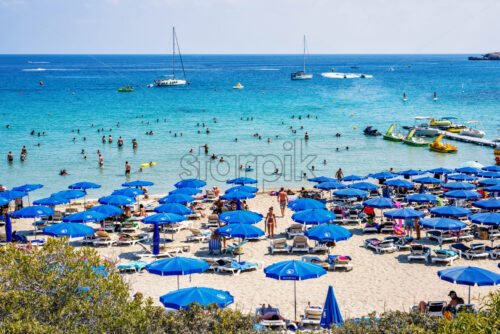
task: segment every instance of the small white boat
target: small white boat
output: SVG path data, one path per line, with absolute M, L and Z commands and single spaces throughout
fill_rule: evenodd
M 181 86 L 186 84 L 186 80 L 181 80 L 173 78 L 174 79 L 169 79 L 155 80 L 156 87 L 157 86 L 161 87 L 164 86 Z
M 466 129 L 462 130 L 459 134 L 461 135 L 478 138 L 483 138 L 485 134 L 485 132 L 476 128 L 472 126 L 468 126 Z M 469 122 L 465 122 L 465 124 L 480 124 L 480 122 L 478 121 L 467 121 Z
M 420 121 L 426 120 L 431 121 L 434 119 L 431 117 L 426 117 L 418 116 L 414 118 L 415 120 L 415 125 L 414 127 L 415 131 L 415 135 L 419 136 L 434 137 L 439 135 L 440 134 L 440 130 L 439 129 L 434 127 L 430 127 L 428 123 L 427 124 Z
M 314 75 L 306 73 L 306 38 L 304 34 L 304 42 L 303 47 L 304 45 L 303 56 L 303 70 L 291 73 L 291 80 L 303 80 L 312 79 Z
M 406 93 L 404 91 L 402 101 L 407 101 Z
M 175 26 L 172 29 L 172 40 L 173 44 L 172 55 L 172 75 L 169 76 L 172 78 L 155 80 L 154 84 L 158 87 L 181 86 L 186 85 L 185 72 L 182 58 L 179 46 L 177 37 L 175 31 Z M 179 58 L 181 63 L 184 79 L 177 79 L 175 76 L 175 57 L 176 45 L 178 50 Z
M 238 82 L 234 87 L 233 85 L 233 89 L 242 89 L 245 87 L 240 83 Z
M 390 71 L 394 71 L 394 68 L 390 67 L 389 70 Z

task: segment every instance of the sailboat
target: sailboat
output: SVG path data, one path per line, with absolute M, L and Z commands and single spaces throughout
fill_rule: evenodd
M 172 29 L 173 46 L 172 55 L 172 73 L 171 78 L 165 79 L 155 80 L 155 85 L 159 87 L 172 86 L 180 86 L 186 84 L 184 67 L 178 41 L 175 30 L 175 26 Z M 184 79 L 176 79 L 175 74 L 175 56 L 176 46 L 178 51 L 183 73 Z
M 311 74 L 307 74 L 306 71 L 306 38 L 304 34 L 304 39 L 303 43 L 304 43 L 303 63 L 303 70 L 301 71 L 291 73 L 291 80 L 301 80 L 312 79 L 313 77 L 313 75 Z

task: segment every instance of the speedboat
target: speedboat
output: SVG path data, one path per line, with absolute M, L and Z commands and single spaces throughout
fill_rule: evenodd
M 239 81 L 234 87 L 233 85 L 233 89 L 243 89 L 244 87 Z
M 304 34 L 303 47 L 304 47 L 303 52 L 303 70 L 291 73 L 291 80 L 303 80 L 312 79 L 314 75 L 306 73 L 306 37 Z
M 381 134 L 377 129 L 373 129 L 373 127 L 372 126 L 368 126 L 364 129 L 363 133 L 366 135 L 373 136 L 380 136 Z
M 460 134 L 461 135 L 472 137 L 480 138 L 484 137 L 485 133 L 485 132 L 474 127 L 470 126 L 469 127 L 461 131 Z M 469 122 L 465 122 L 465 124 L 480 124 L 480 122 L 478 121 L 467 121 Z
M 393 131 L 396 125 L 394 124 L 393 123 L 385 134 L 383 134 L 383 139 L 396 142 L 401 142 L 404 138 L 405 137 L 401 134 L 397 134 L 393 133 Z
M 430 126 L 436 128 L 450 132 L 455 133 L 460 133 L 461 131 L 466 129 L 466 126 L 462 125 L 453 124 L 451 120 L 458 119 L 455 117 L 444 117 L 436 121 L 434 119 L 430 122 Z
M 415 120 L 415 126 L 413 127 L 415 130 L 415 135 L 419 136 L 434 137 L 440 134 L 440 130 L 438 128 L 429 126 L 429 123 L 427 123 L 419 122 L 425 120 L 432 121 L 434 120 L 430 117 L 426 117 L 418 116 L 414 118 Z
M 457 153 L 458 150 L 456 146 L 448 144 L 444 144 L 440 142 L 441 140 L 444 136 L 445 135 L 441 134 L 430 144 L 430 150 L 433 151 L 444 153 Z
M 421 138 L 415 137 L 414 136 L 416 129 L 414 128 L 409 132 L 408 136 L 403 139 L 403 143 L 408 145 L 415 146 L 423 147 L 424 146 L 428 146 L 429 144 L 430 143 Z

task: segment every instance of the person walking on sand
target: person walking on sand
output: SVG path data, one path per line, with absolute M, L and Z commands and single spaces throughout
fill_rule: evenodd
M 281 216 L 284 217 L 285 209 L 289 201 L 287 193 L 284 190 L 284 188 L 281 188 L 278 194 L 278 201 L 280 205 L 281 212 Z
M 268 234 L 268 238 L 270 238 L 274 239 L 274 232 L 276 225 L 276 217 L 273 211 L 273 207 L 270 207 L 266 217 L 266 222 L 265 226 Z
M 339 169 L 336 173 L 336 178 L 339 180 L 341 180 L 344 176 L 343 172 L 341 168 L 339 168 Z

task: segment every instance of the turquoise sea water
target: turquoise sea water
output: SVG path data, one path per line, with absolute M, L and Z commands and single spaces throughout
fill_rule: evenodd
M 415 116 L 457 116 L 459 122 L 479 120 L 487 138 L 494 139 L 500 126 L 500 62 L 468 61 L 466 55 L 311 55 L 308 60 L 314 79 L 305 81 L 290 81 L 290 72 L 300 69 L 301 55 L 186 55 L 184 59 L 189 87 L 147 88 L 147 84 L 171 71 L 171 57 L 156 55 L 2 55 L 0 59 L 0 183 L 8 187 L 29 183 L 41 183 L 46 186 L 33 195 L 40 197 L 62 189 L 77 181 L 92 181 L 104 185 L 101 189 L 91 192 L 91 197 L 107 194 L 127 180 L 142 179 L 156 182 L 153 193 L 162 193 L 172 189 L 172 184 L 181 177 L 202 177 L 214 184 L 242 174 L 259 179 L 259 187 L 269 188 L 285 184 L 300 184 L 302 173 L 332 176 L 340 166 L 346 174 L 366 174 L 392 168 L 399 170 L 408 168 L 457 167 L 465 161 L 476 160 L 485 165 L 494 164 L 493 149 L 455 142 L 459 150 L 457 155 L 448 155 L 362 135 L 365 125 L 373 125 L 384 133 L 392 122 L 411 125 Z M 354 72 L 374 75 L 369 79 L 330 79 L 321 77 L 320 73 L 329 71 L 333 66 L 337 72 Z M 208 143 L 211 152 L 223 157 L 230 163 L 218 164 L 205 155 L 201 147 Z M 117 93 L 117 87 L 132 83 L 137 89 L 132 93 Z M 255 170 L 246 174 L 236 167 L 248 161 Z M 140 163 L 156 161 L 156 166 L 137 173 Z M 28 159 L 21 164 L 19 157 L 23 144 L 28 148 Z M 131 162 L 133 173 L 129 178 L 124 175 L 125 160 Z M 101 144 L 102 134 L 113 136 L 113 144 Z M 98 168 L 97 149 L 103 153 L 104 167 Z M 32 129 L 48 134 L 41 137 L 29 135 Z M 9 165 L 6 156 L 10 150 L 16 159 Z M 125 140 L 123 148 L 116 147 L 119 135 Z M 246 87 L 242 90 L 231 89 L 238 81 Z M 134 151 L 131 144 L 132 137 L 137 139 L 139 147 Z M 270 175 L 276 167 L 284 173 L 280 176 Z M 66 169 L 70 175 L 58 176 L 59 169 Z M 306 131 L 311 135 L 308 142 L 302 140 Z M 439 101 L 431 99 L 434 91 L 438 93 Z M 404 90 L 409 101 L 400 101 Z M 212 131 L 206 135 L 202 122 Z M 144 134 L 149 130 L 156 132 L 152 137 Z M 82 149 L 86 150 L 87 160 L 83 160 Z M 261 133 L 262 141 L 251 135 Z M 290 126 L 298 130 L 296 134 L 291 133 Z M 104 133 L 98 133 L 97 128 L 105 128 Z M 306 168 L 316 166 L 315 173 Z

